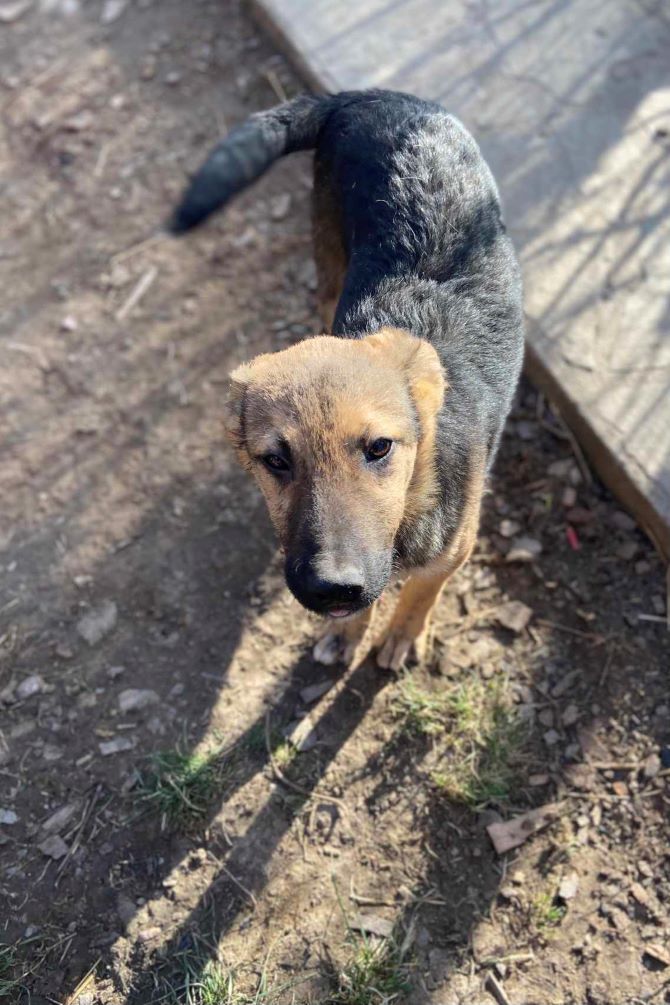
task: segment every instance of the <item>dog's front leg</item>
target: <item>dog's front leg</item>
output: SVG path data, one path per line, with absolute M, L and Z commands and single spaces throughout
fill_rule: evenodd
M 371 619 L 375 605 L 373 604 L 357 615 L 342 621 L 338 626 L 329 626 L 328 630 L 324 633 L 314 647 L 313 656 L 316 661 L 328 666 L 343 663 L 348 666 L 353 665 L 354 661 L 358 662 L 361 654 L 358 650 L 365 635 Z
M 396 671 L 400 669 L 411 655 L 415 655 L 421 661 L 426 654 L 428 628 L 431 614 L 451 573 L 450 570 L 429 574 L 425 571 L 410 576 L 403 586 L 393 615 L 380 640 L 378 640 L 377 664 L 382 668 Z

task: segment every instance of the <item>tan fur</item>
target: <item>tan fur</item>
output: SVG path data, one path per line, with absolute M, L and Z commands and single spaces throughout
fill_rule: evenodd
M 263 492 L 281 543 L 286 545 L 290 519 L 309 499 L 325 516 L 326 535 L 346 538 L 349 527 L 370 543 L 376 538 L 380 548 L 389 547 L 407 511 L 425 505 L 433 483 L 427 444 L 434 432 L 435 414 L 441 403 L 445 384 L 437 356 L 432 347 L 399 330 L 386 329 L 358 341 L 325 336 L 304 341 L 278 353 L 262 355 L 232 373 L 226 426 L 245 466 L 253 472 Z M 397 441 L 389 475 L 382 478 L 373 476 L 360 462 L 361 443 L 383 436 Z M 257 458 L 276 448 L 280 440 L 287 441 L 296 460 L 296 478 L 289 484 L 281 485 Z M 421 417 L 422 435 L 417 443 L 414 425 L 414 408 Z M 346 541 L 325 543 L 347 550 Z
M 378 640 L 379 651 L 377 661 L 380 666 L 390 669 L 399 669 L 413 650 L 421 660 L 425 654 L 430 617 L 448 580 L 469 558 L 475 545 L 480 516 L 481 502 L 484 486 L 485 466 L 483 457 L 474 457 L 471 461 L 468 490 L 459 528 L 448 548 L 433 562 L 425 568 L 414 572 L 404 584 L 392 618 L 385 631 L 383 639 Z
M 347 257 L 343 242 L 338 208 L 334 200 L 329 186 L 320 182 L 318 164 L 317 166 L 312 211 L 312 228 L 314 239 L 314 253 L 317 275 L 317 296 L 321 318 L 326 332 L 331 332 L 336 309 L 341 295 L 347 268 Z

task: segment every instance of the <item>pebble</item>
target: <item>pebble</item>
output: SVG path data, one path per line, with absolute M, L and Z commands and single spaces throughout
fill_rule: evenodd
M 78 803 L 74 802 L 65 805 L 53 813 L 42 825 L 42 830 L 48 834 L 58 834 L 64 829 L 78 808 Z
M 643 774 L 646 779 L 652 779 L 656 777 L 662 768 L 661 759 L 658 754 L 653 753 L 648 756 L 644 762 L 642 769 Z
M 553 726 L 554 722 L 554 714 L 552 708 L 544 708 L 539 712 L 538 718 L 541 724 L 547 727 Z
M 579 710 L 577 706 L 573 704 L 569 704 L 564 711 L 561 718 L 563 725 L 568 726 L 574 725 L 579 720 Z
M 121 675 L 125 672 L 125 667 L 120 665 L 116 665 L 108 668 L 107 674 L 111 679 L 115 679 L 117 677 Z
M 517 521 L 509 519 L 505 519 L 500 522 L 498 530 L 501 536 L 507 539 L 515 537 L 521 529 L 521 525 Z
M 280 221 L 286 218 L 289 213 L 291 205 L 291 195 L 288 193 L 283 193 L 270 200 L 270 215 L 273 220 Z
M 392 935 L 394 926 L 392 921 L 376 915 L 366 914 L 359 914 L 352 919 L 349 926 L 354 930 L 384 938 L 388 938 Z
M 333 682 L 329 680 L 325 680 L 303 688 L 300 692 L 301 701 L 305 704 L 311 704 L 316 701 L 332 687 Z
M 41 676 L 34 674 L 24 679 L 18 686 L 15 693 L 17 700 L 24 700 L 37 694 L 41 693 L 44 689 L 45 683 Z
M 627 514 L 622 511 L 618 510 L 613 513 L 611 520 L 612 524 L 618 529 L 625 532 L 630 532 L 636 529 L 636 522 Z
M 165 83 L 170 86 L 174 86 L 178 85 L 181 81 L 182 77 L 179 71 L 174 70 L 168 72 L 165 77 Z
M 132 741 L 126 737 L 117 737 L 112 740 L 99 743 L 99 749 L 102 756 L 110 756 L 119 752 L 126 751 L 132 749 L 134 745 Z
M 573 464 L 572 458 L 565 458 L 551 463 L 546 471 L 550 477 L 554 477 L 558 479 L 567 479 Z
M 573 899 L 577 893 L 579 882 L 579 878 L 577 872 L 572 872 L 563 877 L 559 885 L 558 892 L 558 897 L 565 901 Z
M 14 2 L 6 2 L 0 3 L 0 23 L 7 24 L 12 23 L 20 19 L 23 15 L 29 11 L 33 4 L 33 0 L 14 0 Z
M 77 633 L 91 646 L 96 645 L 113 630 L 117 622 L 118 614 L 116 603 L 107 599 L 89 611 L 77 622 Z
M 18 817 L 16 813 L 12 810 L 4 809 L 0 809 L 0 825 L 4 825 L 11 826 L 18 822 Z
M 550 779 L 549 774 L 543 773 L 535 773 L 528 776 L 528 782 L 531 787 L 538 787 L 543 786 L 549 783 Z
M 564 508 L 569 509 L 573 508 L 575 506 L 577 499 L 577 493 L 575 488 L 571 486 L 565 486 L 561 495 L 561 503 Z
M 543 737 L 544 743 L 548 746 L 553 746 L 557 744 L 560 738 L 559 733 L 554 729 L 550 729 L 544 733 Z
M 616 548 L 616 556 L 625 561 L 630 561 L 634 558 L 638 551 L 638 546 L 637 542 L 633 540 L 625 541 Z
M 645 575 L 650 572 L 651 568 L 651 564 L 643 559 L 639 560 L 635 563 L 635 571 L 636 575 L 641 576 Z
M 530 537 L 519 537 L 512 542 L 512 546 L 506 557 L 506 561 L 510 563 L 517 562 L 532 562 L 542 553 L 542 545 L 538 540 Z
M 39 850 L 46 856 L 55 860 L 63 858 L 68 853 L 69 847 L 59 835 L 51 835 L 38 845 Z
M 533 614 L 532 609 L 520 601 L 512 601 L 501 606 L 496 615 L 498 621 L 502 626 L 511 630 L 518 634 L 527 626 Z
M 122 16 L 128 5 L 129 0 L 105 0 L 100 19 L 102 24 L 107 25 L 112 23 Z
M 64 332 L 72 332 L 76 331 L 78 327 L 78 323 L 75 317 L 71 315 L 67 315 L 61 322 L 60 326 L 60 330 Z
M 150 689 L 131 689 L 124 689 L 119 695 L 118 702 L 119 709 L 123 713 L 142 710 L 159 702 L 160 700 L 159 695 L 154 691 Z
M 161 932 L 160 928 L 154 926 L 143 929 L 138 933 L 138 937 L 139 941 L 144 943 L 152 941 L 160 936 Z

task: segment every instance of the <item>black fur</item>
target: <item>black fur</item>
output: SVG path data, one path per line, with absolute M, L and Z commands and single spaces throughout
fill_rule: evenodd
M 437 462 L 440 491 L 433 510 L 410 526 L 402 525 L 396 541 L 396 563 L 405 568 L 425 565 L 447 546 L 461 519 L 473 457 L 483 458 L 487 471 L 492 464 L 521 369 L 523 353 L 522 287 L 518 264 L 503 222 L 497 186 L 474 140 L 459 121 L 435 104 L 394 92 L 370 91 L 302 98 L 256 116 L 232 132 L 199 171 L 175 215 L 173 229 L 180 233 L 202 220 L 260 174 L 282 153 L 315 147 L 317 183 L 329 189 L 349 264 L 332 334 L 356 338 L 388 325 L 405 329 L 436 347 L 450 385 L 438 423 Z

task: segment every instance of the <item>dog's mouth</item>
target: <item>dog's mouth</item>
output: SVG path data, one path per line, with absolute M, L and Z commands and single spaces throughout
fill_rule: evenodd
M 339 619 L 348 617 L 356 613 L 360 609 L 352 605 L 348 606 L 343 606 L 331 608 L 325 612 L 328 617 Z

